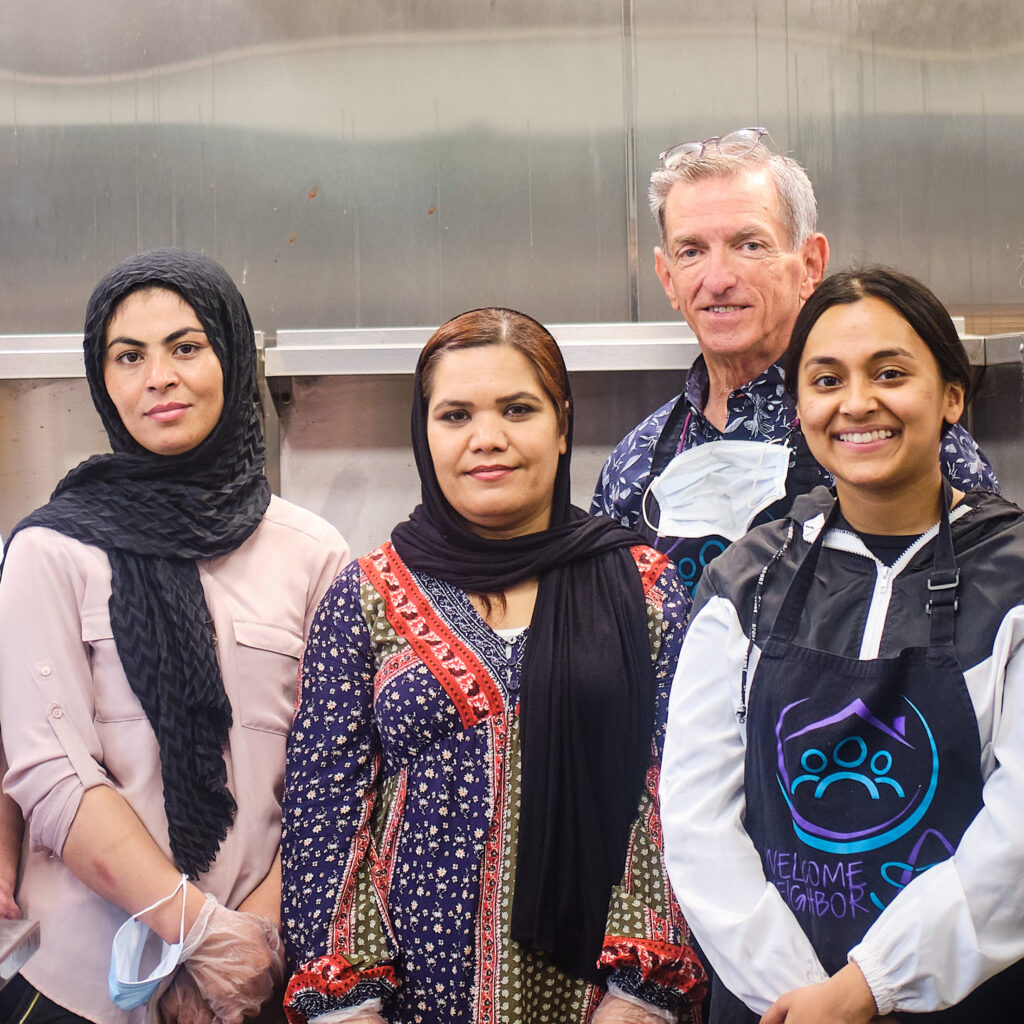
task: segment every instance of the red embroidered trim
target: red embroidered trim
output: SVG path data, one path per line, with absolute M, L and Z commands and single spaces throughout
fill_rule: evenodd
M 460 641 L 437 614 L 415 584 L 408 570 L 394 552 L 389 542 L 359 560 L 360 567 L 371 583 L 385 599 L 386 616 L 393 630 L 409 644 L 447 692 L 458 712 L 465 729 L 491 716 L 503 713 L 504 709 L 501 693 L 482 663 L 465 644 Z
M 688 991 L 704 981 L 704 973 L 688 946 L 682 946 L 656 938 L 639 938 L 608 935 L 605 939 L 604 947 L 598 961 L 600 967 L 615 969 L 634 968 L 639 970 L 644 981 L 681 991 Z M 654 930 L 667 935 L 659 923 Z M 657 916 L 651 913 L 649 927 Z
M 669 564 L 667 556 L 646 545 L 638 545 L 631 548 L 630 550 L 641 576 L 644 593 L 647 596 Z
M 481 894 L 479 903 L 476 948 L 477 982 L 477 1005 L 474 1020 L 479 1024 L 491 1024 L 497 1020 L 499 969 L 503 953 L 499 946 L 501 911 L 501 878 L 503 867 L 503 852 L 506 842 L 504 813 L 496 813 L 493 818 L 482 853 Z M 506 802 L 505 791 L 507 787 L 505 752 L 507 741 L 507 718 L 493 717 L 489 723 L 491 733 L 489 748 L 492 752 L 491 771 L 491 807 L 504 809 Z
M 419 663 L 419 657 L 415 650 L 408 648 L 403 648 L 393 654 L 383 658 L 377 672 L 374 676 L 374 703 L 378 698 L 381 691 L 394 678 L 409 667 Z
M 390 892 L 394 868 L 398 837 L 402 827 L 405 811 L 407 787 L 407 770 L 403 768 L 400 772 L 395 794 L 390 808 L 381 839 L 379 858 L 375 861 L 373 869 L 377 889 L 382 898 Z
M 353 907 L 357 886 L 359 869 L 364 860 L 370 855 L 370 841 L 369 824 L 375 802 L 375 790 L 371 789 L 363 799 L 361 819 L 356 830 L 352 851 L 346 862 L 344 872 L 338 890 L 338 897 L 331 920 L 331 949 L 335 950 L 348 948 L 351 939 Z
M 398 979 L 395 969 L 388 963 L 365 968 L 357 968 L 340 956 L 319 957 L 301 967 L 292 977 L 287 986 L 284 1001 L 284 1008 L 290 1024 L 306 1024 L 306 1016 L 291 1006 L 295 998 L 305 991 L 312 991 L 320 995 L 343 997 L 359 983 L 368 980 L 377 980 L 387 985 L 393 990 L 398 988 Z

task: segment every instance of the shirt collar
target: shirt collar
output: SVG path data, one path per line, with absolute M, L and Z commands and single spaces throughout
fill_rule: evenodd
M 742 437 L 749 434 L 755 439 L 757 432 L 745 429 L 742 421 L 746 419 L 752 406 L 764 404 L 777 407 L 781 404 L 789 415 L 794 405 L 785 389 L 785 376 L 783 363 L 777 362 L 772 364 L 751 381 L 731 392 L 729 399 L 729 415 L 726 433 L 735 436 Z M 704 442 L 724 436 L 703 416 L 703 409 L 707 401 L 709 390 L 709 375 L 704 357 L 701 353 L 691 366 L 686 379 L 684 394 L 695 434 Z

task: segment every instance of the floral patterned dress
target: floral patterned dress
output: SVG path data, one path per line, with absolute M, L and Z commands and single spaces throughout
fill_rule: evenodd
M 566 974 L 509 936 L 521 781 L 519 683 L 528 630 L 509 642 L 486 625 L 462 589 L 409 570 L 388 543 L 343 570 L 319 607 L 307 642 L 286 774 L 283 850 L 283 918 L 293 974 L 284 1003 L 292 1024 L 381 997 L 388 1021 L 543 1024 L 589 1021 L 603 990 Z M 656 791 L 668 696 L 690 602 L 662 556 L 641 545 L 632 552 L 643 582 L 657 685 L 657 711 L 647 783 L 631 833 L 623 878 L 612 894 L 600 963 L 619 990 L 679 1014 L 681 1020 L 696 1020 L 704 979 L 664 871 Z

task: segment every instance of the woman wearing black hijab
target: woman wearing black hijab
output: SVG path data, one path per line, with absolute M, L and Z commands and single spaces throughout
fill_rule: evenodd
M 668 688 L 689 602 L 662 557 L 612 521 L 591 518 L 569 504 L 572 401 L 564 365 L 552 336 L 535 320 L 506 309 L 483 309 L 460 315 L 436 331 L 418 360 L 412 416 L 413 444 L 424 500 L 388 543 L 346 568 L 322 602 L 309 634 L 287 767 L 283 847 L 285 939 L 295 970 L 285 999 L 292 1024 L 353 1012 L 355 1021 L 436 1022 L 651 1022 L 688 1019 L 704 983 L 662 868 L 656 773 Z
M 114 453 L 87 459 L 60 482 L 50 502 L 19 523 L 9 541 L 0 590 L 0 705 L 9 770 L 4 783 L 26 814 L 26 837 L 17 899 L 26 916 L 42 921 L 42 947 L 0 997 L 0 1013 L 23 1022 L 87 1019 L 122 1024 L 152 1016 L 163 978 L 175 978 L 161 1005 L 165 1019 L 197 1024 L 237 1022 L 269 996 L 282 962 L 276 928 L 279 905 L 278 829 L 280 788 L 302 639 L 317 602 L 348 555 L 340 534 L 317 517 L 270 495 L 256 400 L 256 356 L 251 323 L 242 296 L 222 268 L 206 257 L 178 250 L 156 250 L 130 258 L 106 275 L 90 298 L 83 337 L 87 379 Z M 160 965 L 133 962 L 132 953 L 147 934 L 144 924 L 164 941 Z

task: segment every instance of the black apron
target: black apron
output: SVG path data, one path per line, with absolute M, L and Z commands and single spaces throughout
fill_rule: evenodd
M 863 661 L 794 645 L 826 532 L 839 511 L 836 505 L 792 581 L 756 670 L 748 704 L 745 774 L 745 827 L 760 855 L 764 870 L 796 917 L 830 976 L 846 964 L 848 951 L 857 944 L 882 910 L 917 874 L 952 855 L 966 829 L 982 807 L 980 743 L 975 716 L 953 641 L 958 578 L 948 516 L 949 490 L 947 485 L 929 587 L 930 640 L 927 647 L 907 648 L 892 657 Z M 898 1014 L 906 1019 L 965 1022 L 1024 1020 L 1024 978 L 1018 965 L 990 980 L 953 1009 L 929 1014 Z M 733 1024 L 759 1020 L 738 999 L 716 991 L 712 1024 Z
M 661 536 L 647 524 L 647 518 L 657 526 L 660 516 L 656 501 L 649 490 L 651 485 L 662 473 L 678 452 L 688 412 L 688 404 L 682 396 L 671 411 L 660 434 L 654 453 L 642 500 L 646 515 L 642 514 L 636 528 L 644 535 L 647 543 L 666 555 L 674 565 L 681 580 L 692 596 L 705 566 L 727 548 L 731 541 L 719 535 L 691 538 Z M 772 521 L 786 514 L 797 496 L 808 493 L 816 486 L 824 482 L 820 466 L 813 458 L 799 429 L 794 429 L 787 440 L 793 448 L 786 480 L 786 494 L 760 512 L 751 523 L 751 527 Z

